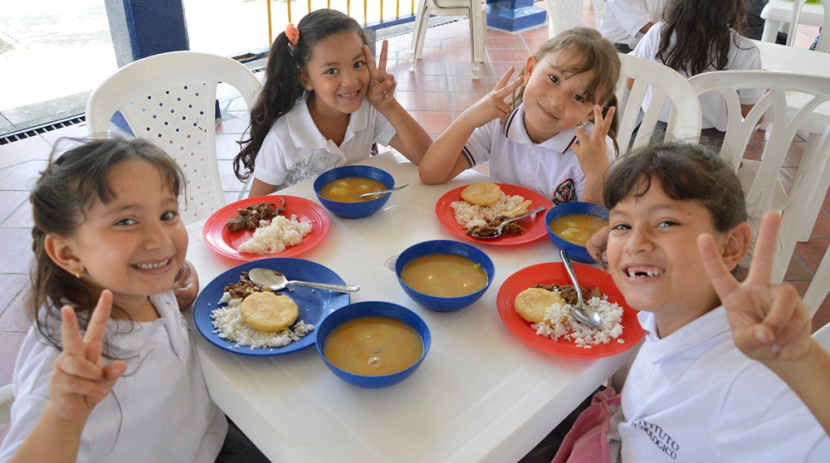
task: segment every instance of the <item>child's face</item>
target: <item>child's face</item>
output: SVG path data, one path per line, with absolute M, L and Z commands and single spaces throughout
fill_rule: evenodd
M 719 249 L 723 236 L 715 231 L 710 212 L 698 203 L 690 201 L 677 201 L 667 197 L 658 181 L 653 179 L 646 195 L 638 197 L 632 196 L 618 203 L 610 212 L 610 233 L 607 250 L 609 268 L 616 284 L 623 294 L 628 304 L 636 309 L 654 313 L 662 336 L 666 335 L 717 306 L 717 298 L 706 273 L 698 250 L 697 239 L 701 233 L 713 234 Z
M 529 136 L 534 143 L 541 143 L 561 132 L 571 129 L 589 118 L 593 110 L 593 103 L 586 100 L 585 91 L 593 79 L 594 73 L 590 71 L 574 75 L 562 70 L 574 68 L 580 61 L 582 57 L 581 53 L 570 50 L 558 50 L 545 56 L 537 62 L 533 56 L 529 58 L 526 68 L 529 75 L 523 98 L 525 111 L 525 123 Z
M 363 51 L 363 43 L 357 33 L 351 31 L 330 36 L 313 44 L 311 56 L 304 70 L 298 71 L 301 82 L 306 88 L 311 87 L 315 93 L 315 104 L 323 103 L 329 110 L 334 110 L 340 113 L 349 114 L 356 112 L 360 107 L 367 94 L 369 79 L 369 71 Z
M 176 274 L 184 262 L 188 241 L 187 233 L 178 212 L 177 198 L 165 182 L 158 168 L 145 161 L 133 160 L 123 162 L 112 169 L 107 178 L 109 186 L 116 196 L 106 204 L 97 200 L 89 210 L 87 218 L 70 239 L 73 253 L 85 270 L 85 277 L 101 288 L 112 290 L 114 296 L 114 303 L 128 310 L 136 304 L 146 303 L 147 296 L 161 293 L 171 289 Z

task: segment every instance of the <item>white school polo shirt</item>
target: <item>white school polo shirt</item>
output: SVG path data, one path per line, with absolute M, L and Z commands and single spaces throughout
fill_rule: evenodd
M 307 100 L 310 93 L 306 92 L 288 113 L 276 121 L 265 138 L 256 158 L 254 177 L 267 184 L 285 187 L 316 177 L 327 170 L 356 162 L 370 156 L 373 143 L 387 146 L 396 134 L 394 127 L 366 99 L 355 113 L 351 114 L 344 140 L 339 146 L 324 137 L 315 124 L 308 110 Z
M 649 22 L 656 23 L 662 19 L 663 9 L 668 0 L 608 0 L 600 20 L 599 31 L 603 37 L 614 43 L 624 43 L 633 49 L 644 35 L 639 30 Z
M 761 70 L 762 66 L 759 49 L 751 41 L 739 35 L 735 30 L 731 30 L 732 44 L 728 53 L 727 70 Z M 715 128 L 722 132 L 726 131 L 728 122 L 726 102 L 720 93 L 710 92 L 699 96 L 702 114 L 702 129 Z M 646 34 L 631 54 L 638 57 L 664 64 L 657 56 L 660 43 L 661 31 L 665 24 L 661 22 L 654 25 Z M 739 89 L 738 94 L 740 102 L 745 105 L 755 105 L 764 96 L 764 89 Z M 654 86 L 649 86 L 646 92 L 642 108 L 646 110 L 654 93 Z M 669 117 L 671 105 L 668 100 L 660 115 L 659 121 L 667 122 Z M 671 46 L 676 45 L 676 34 L 672 33 Z M 717 72 L 711 65 L 707 72 Z M 689 74 L 684 71 L 677 71 L 685 77 Z
M 797 395 L 776 375 L 759 362 L 749 359 L 734 344 L 725 309 L 721 306 L 691 322 L 665 338 L 658 338 L 653 314 L 639 312 L 640 323 L 647 330 L 646 339 L 629 372 L 622 394 L 622 408 L 625 419 L 618 427 L 622 443 L 622 462 L 714 463 L 718 462 L 815 463 L 830 461 L 830 438 Z
M 585 175 L 579 165 L 578 157 L 570 148 L 576 141 L 575 128 L 560 133 L 540 144 L 535 144 L 530 138 L 525 127 L 523 103 L 512 112 L 503 125 L 496 119 L 475 130 L 462 151 L 471 168 L 489 161 L 489 176 L 499 182 L 523 187 L 535 191 L 556 205 L 566 202 L 580 201 L 583 196 L 585 184 Z M 606 144 L 609 162 L 615 158 L 615 152 L 613 142 L 610 137 L 606 137 Z M 593 123 L 587 122 L 583 127 L 588 134 L 593 130 Z
M 150 298 L 161 318 L 150 322 L 134 323 L 131 332 L 122 332 L 115 337 L 113 354 L 127 362 L 127 371 L 117 381 L 112 392 L 94 408 L 83 430 L 77 462 L 149 462 L 187 462 L 214 463 L 227 434 L 227 422 L 225 416 L 209 397 L 197 354 L 189 336 L 190 329 L 181 315 L 172 290 Z M 13 383 L 15 398 L 11 413 L 12 427 L 0 449 L 0 461 L 7 461 L 20 446 L 43 413 L 49 402 L 49 389 L 53 365 L 60 353 L 32 327 L 26 336 L 16 363 Z M 110 319 L 108 326 L 108 335 L 117 329 L 124 331 L 129 329 L 130 323 Z

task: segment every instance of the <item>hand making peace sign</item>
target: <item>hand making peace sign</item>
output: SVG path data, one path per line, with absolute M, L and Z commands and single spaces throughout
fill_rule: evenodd
M 106 290 L 102 292 L 87 328 L 85 336 L 81 337 L 76 314 L 70 306 L 64 306 L 61 310 L 62 321 L 61 332 L 63 351 L 55 362 L 50 387 L 51 405 L 59 417 L 67 421 L 85 420 L 94 407 L 109 393 L 118 378 L 122 375 L 126 368 L 124 361 L 114 361 L 105 366 L 102 357 L 102 342 L 106 333 L 107 323 L 112 307 L 112 293 Z
M 523 81 L 523 76 L 520 76 L 508 85 L 507 83 L 514 70 L 511 66 L 498 82 L 492 91 L 464 112 L 465 118 L 475 127 L 480 127 L 494 119 L 499 119 L 502 124 L 506 121 L 507 116 L 512 112 L 512 108 L 510 104 L 506 103 L 505 99 L 515 91 Z
M 382 48 L 377 67 L 376 67 L 368 46 L 364 45 L 363 50 L 367 65 L 369 68 L 370 78 L 368 96 L 369 102 L 377 109 L 391 103 L 394 98 L 394 91 L 396 87 L 396 83 L 394 75 L 386 72 L 388 48 L 388 40 L 382 41 Z
M 593 119 L 594 129 L 589 135 L 582 128 L 578 128 L 575 133 L 578 141 L 572 145 L 571 149 L 577 156 L 579 161 L 580 167 L 586 174 L 592 170 L 596 170 L 598 175 L 602 176 L 608 165 L 608 160 L 606 142 L 606 137 L 611 127 L 616 109 L 616 106 L 610 106 L 604 118 L 602 114 L 602 107 L 595 104 L 593 108 L 594 115 Z
M 811 321 L 808 311 L 794 288 L 788 284 L 772 284 L 771 280 L 780 216 L 778 212 L 768 212 L 763 216 L 753 258 L 746 281 L 739 283 L 724 266 L 721 258 L 717 253 L 712 235 L 701 235 L 697 240 L 705 269 L 727 313 L 736 346 L 747 356 L 768 365 L 772 362 L 799 359 L 807 355 L 810 342 Z

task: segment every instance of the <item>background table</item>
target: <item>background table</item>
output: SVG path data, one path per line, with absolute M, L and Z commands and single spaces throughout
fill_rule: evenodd
M 410 183 L 409 187 L 393 194 L 383 210 L 366 219 L 348 220 L 331 215 L 331 231 L 317 247 L 300 257 L 328 266 L 350 284 L 361 284 L 361 290 L 352 296 L 352 301 L 382 300 L 404 305 L 419 314 L 430 327 L 433 347 L 416 373 L 401 384 L 379 390 L 360 389 L 343 382 L 327 369 L 314 347 L 285 356 L 254 358 L 229 353 L 212 345 L 194 331 L 205 377 L 212 398 L 270 459 L 281 462 L 486 462 L 516 462 L 628 359 L 633 350 L 613 357 L 591 360 L 561 358 L 535 350 L 509 332 L 497 313 L 496 296 L 503 281 L 517 270 L 537 263 L 558 260 L 556 247 L 547 239 L 516 247 L 480 246 L 496 264 L 496 276 L 489 290 L 476 304 L 454 313 L 435 313 L 418 306 L 402 292 L 393 270 L 396 256 L 412 244 L 433 239 L 455 239 L 436 219 L 435 202 L 449 190 L 487 177 L 469 170 L 447 185 L 431 186 L 420 184 L 417 168 L 398 154 L 386 153 L 363 162 L 391 172 L 398 184 Z M 187 257 L 195 264 L 203 287 L 221 272 L 237 264 L 212 252 L 201 239 L 201 221 L 188 227 L 191 240 Z M 283 190 L 279 193 L 316 199 L 311 180 Z

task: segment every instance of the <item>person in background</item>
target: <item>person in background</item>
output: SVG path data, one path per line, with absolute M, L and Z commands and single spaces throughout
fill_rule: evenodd
M 616 48 L 622 53 L 628 53 L 635 48 L 642 38 L 661 17 L 666 0 L 608 0 L 600 20 L 599 29 L 602 36 L 614 43 Z
M 295 28 L 292 23 L 277 37 L 270 50 L 263 89 L 251 112 L 250 138 L 242 142 L 243 148 L 234 160 L 234 172 L 243 182 L 253 173 L 254 177 L 249 196 L 260 196 L 317 176 L 327 170 L 364 159 L 377 152 L 376 144 L 394 147 L 413 163 L 418 164 L 432 141 L 427 133 L 397 101 L 394 96 L 396 84 L 394 76 L 386 72 L 388 43 L 384 41 L 377 69 L 372 59 L 362 28 L 355 20 L 337 10 L 321 9 L 304 16 Z

